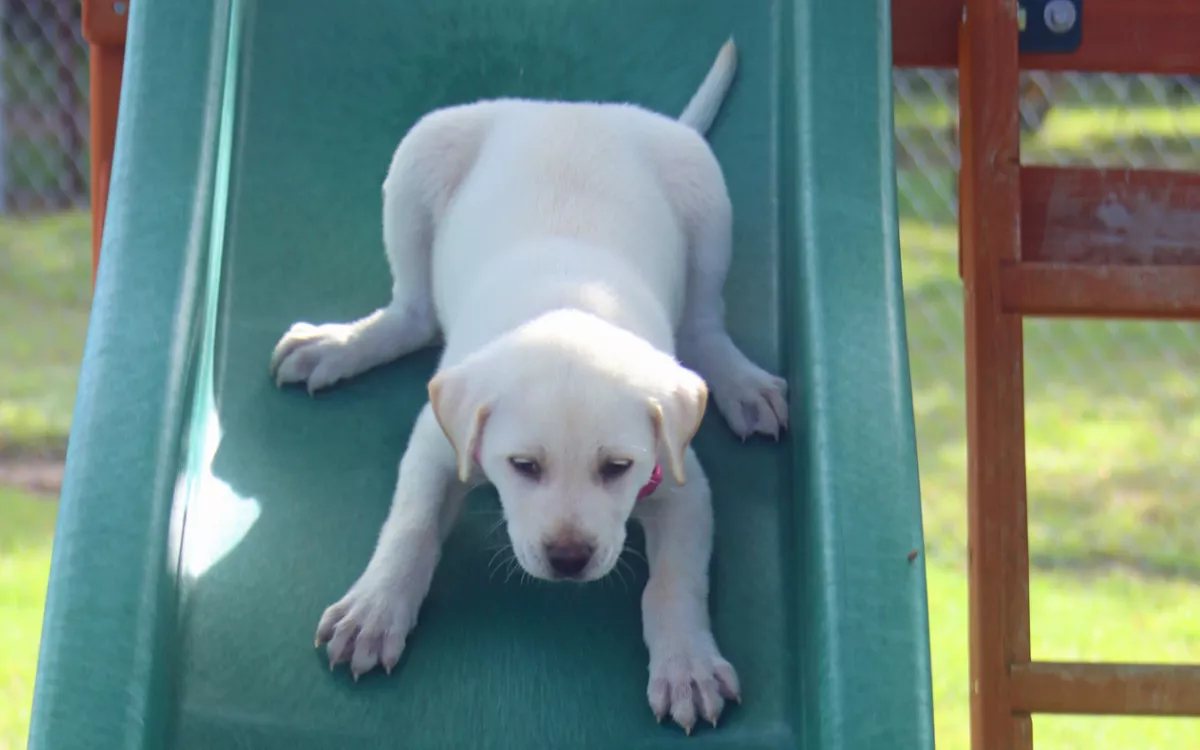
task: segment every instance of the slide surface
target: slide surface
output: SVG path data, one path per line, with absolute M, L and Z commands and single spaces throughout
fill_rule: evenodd
M 885 0 L 341 0 L 133 2 L 116 155 L 99 275 L 71 442 L 42 641 L 30 746 L 34 750 L 300 750 L 364 748 L 789 748 L 918 750 L 933 747 L 923 547 L 893 185 L 889 11 Z M 292 322 L 353 320 L 388 300 L 390 283 L 380 235 L 380 186 L 396 142 L 421 114 L 437 106 L 502 95 L 634 101 L 673 115 L 683 108 L 730 33 L 741 50 L 738 77 L 710 136 L 735 201 L 735 260 L 726 288 L 729 329 L 748 355 L 791 382 L 792 429 L 781 442 L 736 439 L 712 409 L 695 443 L 712 481 L 717 522 L 711 604 L 716 637 L 740 674 L 745 702 L 691 735 L 654 720 L 645 699 L 646 663 L 638 606 L 646 568 L 635 556 L 620 577 L 585 586 L 539 584 L 489 572 L 498 507 L 490 490 L 479 490 L 450 538 L 419 624 L 397 671 L 352 681 L 345 667 L 332 674 L 312 639 L 321 610 L 342 595 L 368 560 L 437 351 L 425 351 L 311 397 L 299 389 L 277 390 L 267 374 L 271 347 Z

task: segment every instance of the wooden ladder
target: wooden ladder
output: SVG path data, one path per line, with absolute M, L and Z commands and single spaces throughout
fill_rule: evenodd
M 893 0 L 894 52 L 898 66 L 958 67 L 960 99 L 960 270 L 963 278 L 966 358 L 972 747 L 976 750 L 1032 750 L 1032 714 L 1200 716 L 1200 666 L 1038 662 L 1031 659 L 1023 371 L 1023 318 L 1034 316 L 1200 319 L 1200 174 L 1165 171 L 1021 166 L 1019 138 L 1019 70 L 1028 69 L 1175 74 L 1200 74 L 1200 3 L 1195 0 L 1084 0 L 1082 17 L 1083 43 L 1070 55 L 1019 55 L 1018 0 L 909 0 Z M 1124 210 L 1138 231 L 1128 232 L 1103 222 L 1102 206 Z M 1160 221 L 1171 216 L 1189 221 Z

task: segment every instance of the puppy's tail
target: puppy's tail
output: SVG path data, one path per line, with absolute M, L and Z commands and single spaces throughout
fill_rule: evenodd
M 707 133 L 713 122 L 733 81 L 737 66 L 737 53 L 734 41 L 731 37 L 721 48 L 715 61 L 707 75 L 681 115 L 679 121 L 703 134 Z

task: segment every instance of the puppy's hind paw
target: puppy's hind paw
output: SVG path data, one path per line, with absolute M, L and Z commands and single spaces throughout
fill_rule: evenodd
M 294 383 L 304 383 L 310 393 L 332 385 L 338 381 L 353 376 L 361 369 L 352 342 L 353 329 L 351 325 L 334 323 L 319 325 L 300 322 L 293 325 L 274 347 L 270 363 L 270 371 L 278 386 Z
M 734 433 L 744 440 L 755 433 L 779 439 L 781 432 L 788 428 L 787 382 L 755 367 L 742 369 L 726 382 L 713 384 L 713 396 L 719 409 Z

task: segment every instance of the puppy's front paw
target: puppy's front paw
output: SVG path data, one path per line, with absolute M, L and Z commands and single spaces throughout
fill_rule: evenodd
M 352 329 L 351 325 L 334 323 L 320 325 L 298 322 L 291 327 L 274 348 L 269 368 L 278 386 L 290 383 L 305 383 L 310 393 L 333 384 L 339 380 L 352 376 L 357 370 L 354 350 L 350 345 Z
M 731 372 L 727 378 L 711 383 L 713 397 L 731 429 L 743 440 L 755 433 L 771 436 L 778 439 L 781 431 L 788 428 L 787 382 L 753 365 L 749 365 Z
M 316 638 L 316 647 L 326 644 L 331 670 L 339 663 L 348 662 L 355 679 L 381 665 L 389 674 L 400 659 L 408 635 L 415 624 L 421 602 L 407 596 L 395 582 L 390 580 L 363 578 L 341 600 L 326 609 L 319 623 Z
M 741 701 L 738 676 L 732 665 L 721 656 L 710 636 L 669 643 L 651 649 L 650 674 L 647 694 L 651 708 L 659 722 L 668 715 L 690 735 L 699 716 L 715 727 L 727 700 Z

